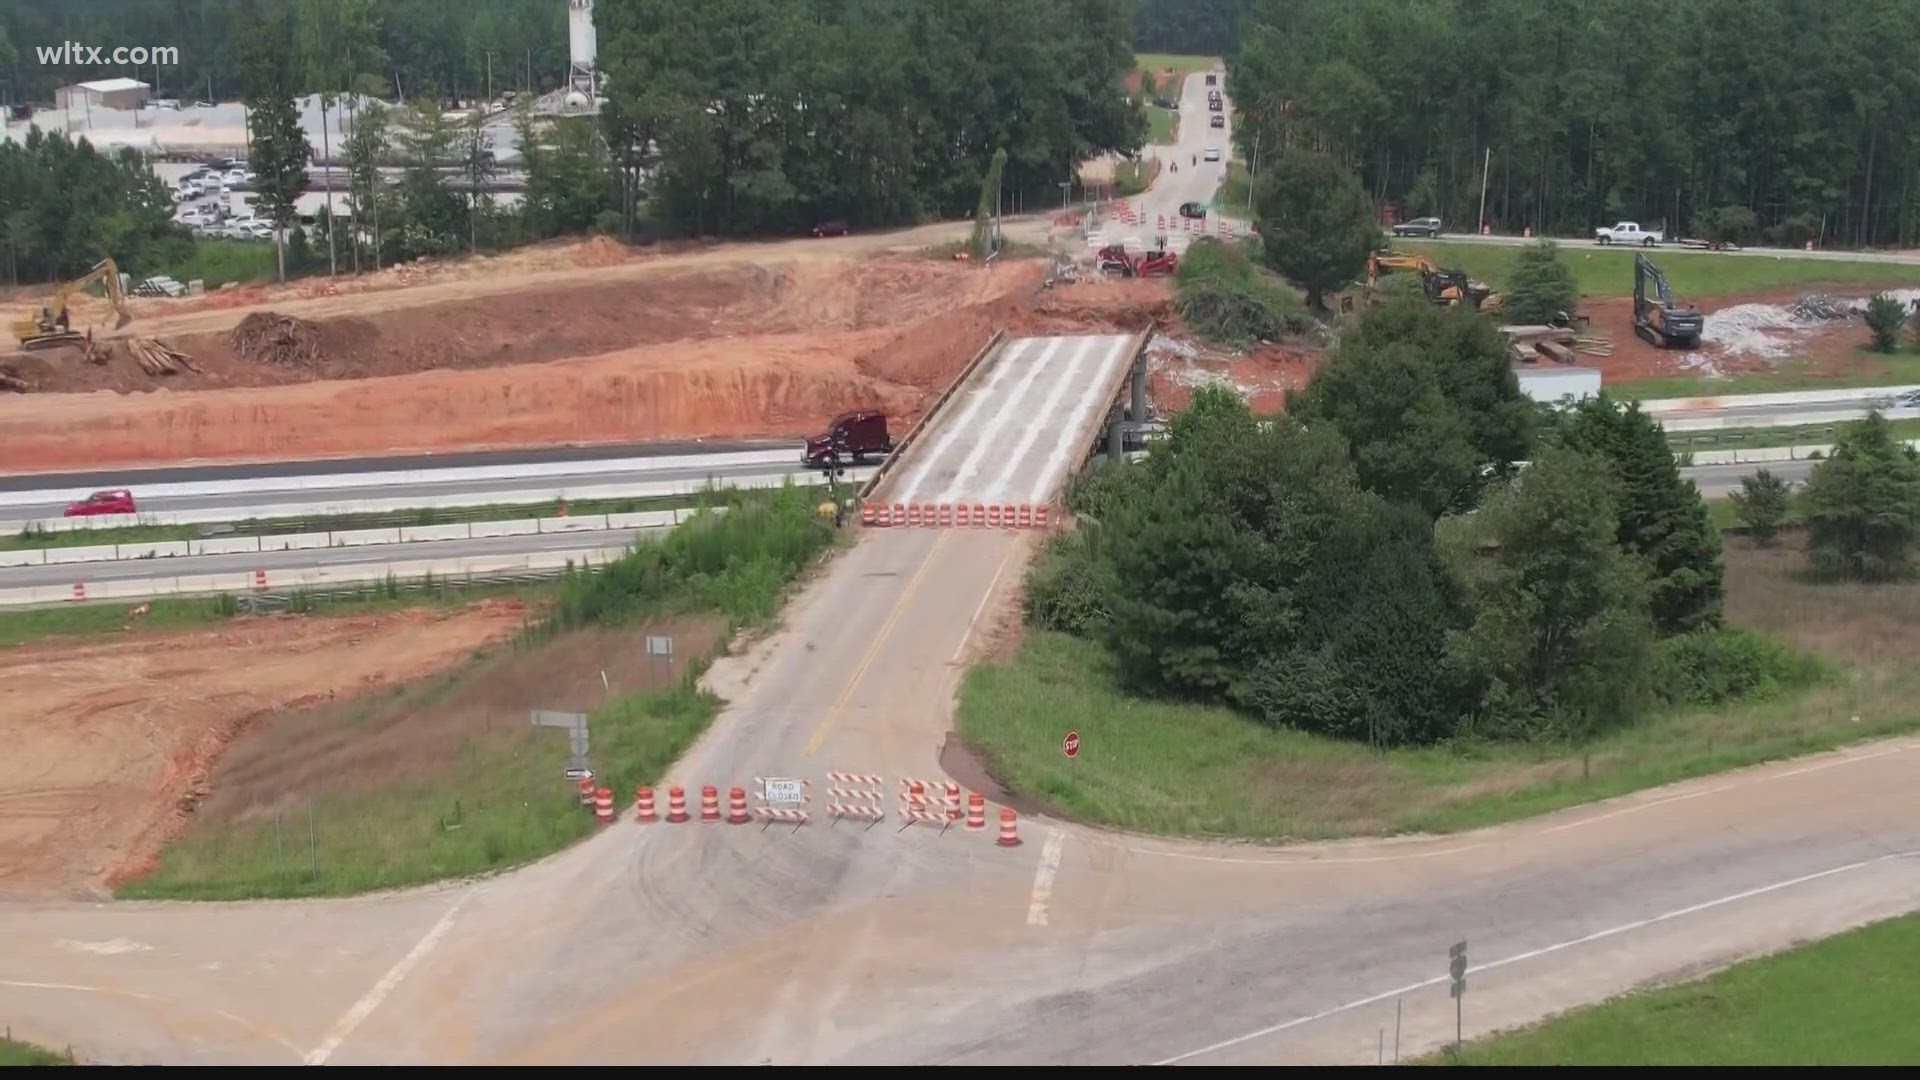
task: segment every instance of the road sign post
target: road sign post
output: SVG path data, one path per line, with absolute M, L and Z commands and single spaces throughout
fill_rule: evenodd
M 1466 984 L 1465 978 L 1468 967 L 1467 942 L 1463 940 L 1452 946 L 1449 951 L 1451 984 L 1450 994 L 1456 1003 L 1456 1038 L 1454 1053 L 1456 1061 L 1460 1060 L 1463 1040 L 1462 1005 Z
M 1077 758 L 1080 746 L 1080 738 L 1077 731 L 1070 731 L 1065 736 L 1062 743 L 1063 752 L 1067 758 L 1071 760 Z

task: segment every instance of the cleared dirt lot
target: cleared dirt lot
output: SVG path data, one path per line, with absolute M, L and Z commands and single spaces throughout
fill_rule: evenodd
M 325 703 L 438 670 L 519 629 L 527 613 L 519 602 L 492 601 L 453 610 L 427 608 L 335 618 L 287 616 L 237 620 L 214 629 L 183 632 L 140 632 L 109 638 L 68 638 L 0 650 L 0 746 L 7 748 L 0 778 L 0 895 L 97 893 L 145 869 L 209 791 L 209 774 L 221 753 L 261 718 L 289 706 Z

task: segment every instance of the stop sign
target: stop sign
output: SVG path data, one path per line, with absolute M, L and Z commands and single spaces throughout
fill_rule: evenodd
M 1076 758 L 1080 745 L 1080 738 L 1077 732 L 1070 731 L 1063 739 L 1063 751 L 1068 758 Z

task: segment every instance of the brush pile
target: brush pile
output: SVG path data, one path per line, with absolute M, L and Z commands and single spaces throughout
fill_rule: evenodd
M 201 370 L 194 364 L 189 356 L 154 338 L 133 337 L 128 339 L 127 344 L 129 352 L 147 374 L 155 377 L 177 373 L 182 368 L 197 373 Z
M 321 356 L 318 327 L 309 322 L 273 312 L 256 312 L 245 317 L 230 334 L 229 343 L 236 355 L 250 362 L 292 367 L 305 367 L 317 364 Z

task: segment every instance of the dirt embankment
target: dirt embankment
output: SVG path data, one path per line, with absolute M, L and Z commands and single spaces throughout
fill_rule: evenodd
M 61 639 L 0 650 L 0 736 L 8 766 L 0 775 L 0 895 L 44 895 L 95 892 L 144 871 L 210 792 L 213 766 L 229 745 L 274 710 L 346 697 L 438 670 L 521 628 L 527 613 L 519 602 L 491 601 L 452 611 L 425 609 L 341 618 L 251 617 L 204 631 L 134 633 L 124 637 Z
M 104 367 L 47 355 L 27 374 L 50 392 L 0 396 L 0 441 L 10 449 L 2 469 L 22 472 L 166 464 L 187 460 L 260 460 L 704 437 L 804 435 L 844 408 L 879 407 L 909 423 L 998 326 L 1024 333 L 1138 327 L 1169 316 L 1165 282 L 1092 284 L 1040 292 L 1041 265 L 1031 261 L 976 267 L 919 257 L 731 265 L 665 272 L 633 281 L 529 290 L 437 305 L 304 320 L 292 327 L 293 345 L 263 354 L 233 328 L 168 339 L 203 371 L 169 377 L 157 393 L 108 393 L 156 385 L 121 351 Z

